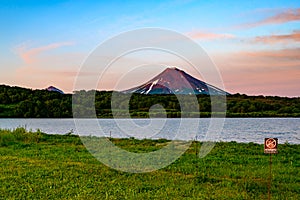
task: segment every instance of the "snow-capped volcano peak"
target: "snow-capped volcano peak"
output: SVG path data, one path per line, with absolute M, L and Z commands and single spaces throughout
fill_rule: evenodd
M 218 88 L 208 84 L 204 82 L 193 77 L 182 70 L 181 70 L 176 67 L 167 68 L 162 72 L 144 84 L 140 86 L 132 88 L 128 90 L 122 92 L 129 93 L 152 94 L 210 94 L 214 95 L 221 94 L 228 94 L 228 93 Z

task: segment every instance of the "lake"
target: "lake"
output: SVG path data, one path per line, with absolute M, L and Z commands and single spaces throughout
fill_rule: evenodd
M 193 133 L 197 134 L 197 140 L 204 141 L 233 141 L 246 143 L 251 142 L 262 144 L 265 137 L 274 137 L 278 138 L 280 143 L 300 144 L 300 118 L 228 118 L 224 119 L 224 125 L 222 131 L 217 133 L 213 133 L 209 128 L 211 118 L 189 119 L 185 119 L 183 123 L 181 119 L 105 119 L 75 119 L 71 119 L 23 119 L 0 119 L 0 129 L 13 129 L 19 127 L 24 127 L 29 130 L 35 130 L 39 129 L 43 132 L 50 134 L 65 134 L 72 131 L 74 134 L 85 135 L 109 136 L 117 138 L 124 138 L 133 137 L 141 139 L 145 138 L 154 139 L 160 138 L 190 140 L 196 139 L 194 135 L 188 133 Z

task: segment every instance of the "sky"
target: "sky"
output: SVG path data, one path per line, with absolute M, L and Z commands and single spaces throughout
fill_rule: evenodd
M 0 1 L 0 84 L 37 89 L 42 89 L 52 85 L 59 88 L 68 93 L 73 91 L 77 76 L 82 66 L 96 48 L 104 42 L 122 33 L 137 29 L 153 27 L 175 31 L 189 38 L 202 47 L 215 65 L 223 81 L 224 89 L 231 93 L 254 95 L 300 97 L 300 1 L 283 0 L 273 1 L 224 1 L 220 0 L 202 1 L 183 0 L 167 1 L 101 1 L 91 0 L 87 1 L 29 0 L 12 0 L 10 1 Z M 143 67 L 125 73 L 121 65 L 110 68 L 111 74 L 105 77 L 97 89 L 104 90 L 115 89 L 120 80 L 126 76 L 129 81 L 121 81 L 124 89 L 136 86 L 147 81 L 162 70 L 166 66 Z M 177 66 L 197 78 L 201 78 L 176 58 L 166 55 L 169 60 L 168 64 Z M 128 60 L 142 57 L 147 63 L 157 57 L 162 57 L 164 53 L 159 54 L 143 52 L 143 55 L 133 55 L 123 58 Z M 100 73 L 91 71 L 84 75 L 88 77 Z

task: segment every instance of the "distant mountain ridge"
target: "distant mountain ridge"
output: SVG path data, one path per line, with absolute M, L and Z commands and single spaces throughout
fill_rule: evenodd
M 65 93 L 61 90 L 53 86 L 50 86 L 46 88 L 47 91 L 51 91 L 56 92 L 63 94 Z
M 229 93 L 214 86 L 197 79 L 183 71 L 175 67 L 171 67 L 173 68 L 168 68 L 147 82 L 139 86 L 123 91 L 125 93 L 153 94 L 192 94 L 221 95 L 229 95 Z

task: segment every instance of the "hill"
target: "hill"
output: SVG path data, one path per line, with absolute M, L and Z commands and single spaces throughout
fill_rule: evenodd
M 43 90 L 34 90 L 25 88 L 17 87 L 13 87 L 4 85 L 0 85 L 0 117 L 20 117 L 52 118 L 68 117 L 72 117 L 72 104 L 71 106 L 72 98 L 72 94 L 63 94 L 59 92 L 48 91 L 47 89 Z

